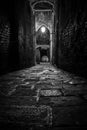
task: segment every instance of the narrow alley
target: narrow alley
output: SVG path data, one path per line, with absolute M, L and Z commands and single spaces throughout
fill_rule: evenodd
M 55 67 L 48 63 L 49 64 L 43 64 L 31 67 L 32 68 L 27 68 L 23 70 L 18 71 L 4 75 L 0 78 L 0 121 L 2 125 L 5 124 L 4 128 L 8 122 L 8 128 L 11 128 L 12 124 L 14 124 L 14 128 L 18 126 L 21 126 L 17 128 L 19 129 L 20 127 L 27 128 L 23 126 L 27 126 L 29 128 L 36 129 L 34 128 L 41 129 L 48 129 L 46 128 L 54 129 L 52 128 L 59 129 L 59 128 L 66 129 L 75 127 L 76 128 L 83 127 L 87 126 L 87 80 L 64 71 Z
M 78 130 L 81 128 L 82 130 L 87 129 L 87 0 L 23 0 L 1 0 L 0 3 L 0 130 L 40 130 Z

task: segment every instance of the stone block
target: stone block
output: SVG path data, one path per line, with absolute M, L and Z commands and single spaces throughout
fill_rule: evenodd
M 61 94 L 61 92 L 59 90 L 55 89 L 47 89 L 49 90 L 45 89 L 47 90 L 42 90 L 40 91 L 40 95 L 45 96 L 60 96 Z
M 10 120 L 8 121 L 19 122 L 21 123 L 22 122 L 29 124 L 27 125 L 37 125 L 35 126 L 40 125 L 48 125 L 48 126 L 52 125 L 52 108 L 49 106 L 44 105 L 36 106 L 35 105 L 29 106 L 14 106 L 16 105 L 12 106 L 7 112 L 6 110 L 6 117 Z

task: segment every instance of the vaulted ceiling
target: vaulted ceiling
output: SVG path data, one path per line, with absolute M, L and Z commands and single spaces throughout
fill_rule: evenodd
M 53 9 L 54 4 L 56 0 L 29 0 L 34 10 L 35 8 L 36 10 L 39 9 Z

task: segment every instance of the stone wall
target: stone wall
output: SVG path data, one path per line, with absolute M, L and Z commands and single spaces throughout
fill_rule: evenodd
M 23 8 L 21 13 L 19 13 L 19 18 L 18 16 L 19 24 L 18 34 L 19 46 L 19 53 L 20 61 L 20 65 L 21 69 L 23 66 L 23 68 L 32 66 L 33 64 L 34 66 L 34 51 L 33 47 L 34 49 L 33 44 L 33 34 L 32 25 L 33 27 L 32 20 L 32 11 L 30 7 L 29 3 L 25 3 L 24 7 Z
M 8 67 L 8 51 L 10 39 L 10 26 L 9 22 L 5 16 L 1 16 L 0 19 L 0 72 L 3 73 L 3 72 L 7 71 Z
M 34 65 L 34 56 L 33 33 L 32 15 L 32 12 L 29 1 L 25 0 L 20 0 L 16 1 L 14 0 L 6 3 L 6 5 L 5 5 L 3 0 L 3 3 L 0 3 L 0 75 L 5 73 L 8 72 L 24 68 L 28 67 L 32 67 L 30 66 Z
M 86 66 L 87 66 L 87 33 L 87 14 L 86 3 L 84 3 L 81 1 L 75 0 L 77 1 L 62 0 L 61 2 L 60 0 L 59 13 L 59 21 L 58 25 L 59 41 L 58 57 L 59 55 L 57 62 L 58 62 L 58 66 L 66 70 L 68 70 L 72 72 L 77 72 L 75 73 L 86 75 L 84 74 L 85 70 L 87 72 Z

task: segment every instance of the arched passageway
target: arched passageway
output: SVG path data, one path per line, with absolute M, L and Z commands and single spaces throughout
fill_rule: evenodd
M 36 62 L 37 64 L 41 62 L 49 62 L 50 60 L 50 32 L 48 28 L 46 26 L 42 25 L 38 30 L 36 33 L 36 46 L 37 44 L 36 53 Z

